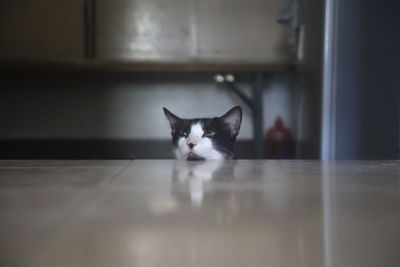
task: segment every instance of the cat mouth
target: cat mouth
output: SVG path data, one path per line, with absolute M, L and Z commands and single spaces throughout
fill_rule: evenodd
M 201 161 L 206 159 L 202 157 L 197 155 L 198 154 L 192 153 L 194 152 L 189 152 L 187 158 L 188 161 Z

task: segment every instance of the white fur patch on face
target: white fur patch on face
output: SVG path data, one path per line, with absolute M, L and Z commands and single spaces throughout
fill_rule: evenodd
M 189 139 L 191 137 L 194 139 L 199 139 L 203 136 L 204 132 L 202 125 L 199 123 L 195 123 L 197 124 L 192 125 L 191 130 L 189 135 Z
M 181 159 L 187 159 L 189 153 L 193 153 L 205 159 L 218 160 L 223 159 L 223 155 L 214 148 L 211 139 L 207 137 L 204 137 L 204 131 L 201 123 L 196 123 L 191 126 L 190 132 L 187 138 L 181 137 L 178 141 L 178 147 L 175 151 L 176 158 Z M 190 148 L 189 144 L 192 144 L 194 148 Z

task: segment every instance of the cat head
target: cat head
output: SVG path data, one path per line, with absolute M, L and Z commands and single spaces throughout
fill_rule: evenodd
M 164 107 L 164 112 L 170 124 L 171 128 L 172 142 L 175 147 L 175 155 L 177 159 L 198 160 L 207 160 L 212 159 L 217 160 L 234 158 L 233 151 L 233 146 L 240 129 L 242 117 L 242 109 L 238 106 L 236 106 L 220 117 L 210 118 L 182 119 L 177 116 Z

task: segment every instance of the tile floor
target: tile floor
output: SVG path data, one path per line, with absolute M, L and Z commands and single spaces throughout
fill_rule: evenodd
M 321 162 L 317 161 L 261 161 L 191 162 L 167 160 L 136 160 L 131 161 L 0 161 L 0 266 L 60 267 L 119 266 L 194 266 L 209 267 L 238 266 L 309 267 L 376 266 L 400 267 L 400 161 Z

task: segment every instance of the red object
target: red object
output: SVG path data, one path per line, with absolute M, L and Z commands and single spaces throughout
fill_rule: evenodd
M 293 159 L 295 156 L 295 150 L 294 152 L 295 143 L 290 129 L 286 128 L 283 121 L 281 117 L 277 117 L 275 121 L 274 126 L 267 131 L 266 136 L 266 158 L 271 159 Z

